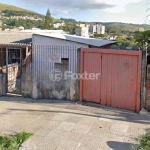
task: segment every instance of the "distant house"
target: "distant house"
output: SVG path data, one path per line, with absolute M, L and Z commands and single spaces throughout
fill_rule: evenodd
M 89 28 L 89 33 L 92 34 L 96 33 L 99 34 L 105 34 L 105 26 L 104 26 L 100 24 L 96 24 L 94 25 L 90 25 Z
M 65 26 L 65 23 L 63 22 L 61 23 L 56 23 L 54 24 L 54 28 L 58 28 L 62 26 Z
M 25 27 L 21 26 L 17 28 L 20 30 L 24 30 L 24 28 Z
M 146 30 L 142 27 L 140 27 L 139 30 L 141 32 L 145 31 Z
M 75 34 L 78 36 L 87 37 L 89 37 L 89 31 L 88 27 L 82 27 L 80 28 L 79 28 L 75 30 Z
M 109 35 L 105 38 L 107 38 L 107 40 L 114 40 L 119 36 L 115 35 Z
M 79 27 L 83 28 L 86 27 L 86 24 L 79 24 Z

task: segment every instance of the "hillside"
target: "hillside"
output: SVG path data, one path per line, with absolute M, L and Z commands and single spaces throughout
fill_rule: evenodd
M 128 23 L 114 22 L 85 22 L 88 24 L 94 24 L 99 23 L 107 27 L 109 27 L 114 28 L 121 31 L 128 31 L 133 32 L 138 31 L 140 27 L 142 27 L 146 30 L 150 30 L 150 25 L 146 24 L 142 25 L 143 24 L 136 24 Z
M 0 3 L 0 12 L 5 11 L 3 10 L 8 10 L 19 11 L 23 12 L 34 13 L 36 15 L 42 15 L 35 12 L 22 8 L 11 5 L 4 4 Z
M 21 11 L 31 12 L 31 11 L 21 8 L 11 5 L 4 4 L 0 3 L 0 11 L 7 10 Z
M 0 11 L 3 11 L 3 10 L 25 11 L 25 12 L 33 12 L 34 11 L 26 10 L 27 9 L 20 8 L 12 5 L 2 4 L 2 3 L 0 3 Z M 35 13 L 35 12 L 34 13 Z
M 21 8 L 11 5 L 4 4 L 0 3 L 0 17 L 1 17 L 0 21 L 1 21 L 6 25 L 2 27 L 4 28 L 2 29 L 9 28 L 11 29 L 15 27 L 24 26 L 26 30 L 27 29 L 34 27 L 41 28 L 42 30 L 44 15 L 39 14 L 35 12 Z M 88 22 L 76 21 L 75 19 L 69 18 L 65 18 L 55 19 L 53 18 L 54 23 L 60 22 L 63 21 L 67 24 L 69 24 L 70 25 L 66 27 L 66 30 L 68 30 L 69 26 L 74 26 L 81 23 L 92 24 L 100 23 L 101 24 L 105 26 L 106 26 L 106 31 L 113 31 L 113 33 L 117 32 L 118 33 L 124 31 L 128 31 L 132 32 L 139 31 L 137 30 L 141 27 L 144 27 L 145 30 L 150 30 L 150 25 L 144 25 L 134 24 L 115 22 Z M 16 16 L 16 17 L 15 18 L 12 16 Z M 18 17 L 17 16 L 21 16 L 20 18 Z M 116 30 L 115 32 L 112 30 Z M 24 17 L 29 16 L 26 18 Z
M 126 23 L 116 22 L 85 22 L 79 21 L 79 22 L 71 18 L 61 18 L 61 20 L 62 20 L 69 23 L 74 23 L 78 24 L 83 23 L 89 24 L 93 25 L 91 24 L 97 24 L 95 23 L 101 24 L 105 26 L 107 27 L 105 28 L 109 27 L 114 28 L 118 30 L 124 31 L 128 31 L 132 32 L 139 31 L 137 30 L 141 27 L 144 27 L 145 30 L 150 30 L 150 25 L 144 24 L 145 25 L 137 24 Z
M 139 31 L 137 30 L 141 27 L 144 27 L 145 30 L 150 30 L 150 25 L 145 25 L 147 24 L 142 25 L 138 24 L 134 24 L 122 23 L 113 22 L 111 23 L 101 23 L 107 27 L 110 27 L 115 28 L 119 30 L 131 31 L 132 32 Z

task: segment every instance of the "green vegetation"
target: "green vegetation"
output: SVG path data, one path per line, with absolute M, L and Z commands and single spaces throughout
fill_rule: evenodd
M 43 28 L 45 29 L 52 30 L 54 28 L 53 25 L 53 18 L 51 16 L 50 10 L 48 9 L 46 14 Z
M 0 150 L 18 150 L 22 143 L 26 141 L 32 134 L 30 133 L 22 132 L 20 133 L 15 136 L 7 136 L 9 137 L 0 136 Z
M 5 18 L 6 17 L 15 16 L 31 16 L 43 18 L 44 16 L 43 15 L 32 12 L 28 11 L 27 12 L 25 11 L 21 11 L 7 10 L 7 9 L 0 12 L 4 13 Z
M 0 14 L 2 17 L 1 16 L 1 20 L 3 23 L 2 30 L 4 30 L 8 28 L 11 29 L 16 28 L 22 26 L 26 29 L 30 29 L 34 27 L 36 28 L 40 28 L 43 29 L 43 23 L 42 18 L 43 20 L 44 16 L 40 14 L 36 13 L 32 11 L 27 10 L 13 6 L 8 5 L 4 4 L 0 4 Z M 26 16 L 34 18 L 34 19 L 30 20 L 32 19 L 25 19 L 27 20 L 20 18 L 21 19 L 10 18 L 14 16 L 22 16 L 22 17 Z M 41 20 L 37 20 L 39 21 L 35 20 L 37 19 L 40 18 Z M 9 18 L 6 18 L 7 17 Z
M 58 29 L 61 30 L 65 31 L 67 33 L 71 34 L 75 34 L 75 30 L 79 27 L 76 26 L 76 24 L 66 23 L 66 25 L 64 26 L 59 27 Z
M 138 46 L 141 50 L 144 49 L 145 44 L 149 42 L 148 40 L 150 37 L 150 30 L 146 30 L 148 31 L 140 32 L 139 33 L 135 35 L 135 41 L 136 41 Z
M 59 19 L 68 23 L 76 23 L 78 22 L 74 19 L 62 18 Z
M 150 150 L 150 133 L 148 133 L 144 136 L 143 136 L 137 149 L 138 150 Z
M 106 26 L 106 34 L 104 35 L 95 34 L 91 37 L 96 38 L 106 39 L 107 36 L 110 36 L 117 37 L 118 45 L 119 46 L 136 46 L 136 42 L 140 48 L 142 49 L 141 45 L 144 43 L 140 43 L 139 40 L 141 36 L 138 31 L 141 26 L 141 25 L 136 24 L 132 24 L 116 22 L 112 22 L 108 23 L 104 22 L 85 22 L 77 21 L 74 19 L 70 18 L 66 18 L 54 19 L 51 15 L 51 14 L 48 8 L 45 18 L 45 20 L 43 15 L 27 10 L 13 6 L 0 3 L 0 15 L 1 17 L 0 21 L 2 21 L 2 30 L 4 30 L 8 28 L 11 29 L 17 28 L 21 26 L 22 26 L 26 29 L 38 28 L 43 29 L 54 29 L 53 24 L 54 23 L 58 23 L 65 22 L 65 26 L 62 26 L 57 29 L 59 30 L 63 30 L 68 33 L 71 34 L 75 34 L 75 30 L 78 28 L 78 24 L 85 23 L 83 24 L 88 24 L 92 25 L 97 23 Z M 150 30 L 150 25 L 142 25 L 142 27 L 146 30 Z M 13 16 L 23 16 L 18 19 L 19 18 L 13 18 Z M 25 16 L 31 17 L 29 18 L 23 19 L 25 18 L 21 18 Z M 135 42 L 134 36 L 136 38 Z
M 114 27 L 106 26 L 106 33 L 107 33 L 120 36 L 123 35 L 132 35 L 133 33 L 134 32 L 127 30 L 122 29 L 124 28 L 120 29 L 118 27 Z M 137 30 L 138 32 L 138 29 Z
M 105 22 L 85 22 L 79 21 L 79 22 L 74 19 L 70 18 L 71 19 L 61 18 L 60 19 L 68 23 L 74 23 L 78 24 L 82 23 L 93 25 L 97 23 L 97 24 L 101 24 L 105 26 L 106 26 L 106 32 L 109 32 L 119 34 L 130 32 L 134 32 L 138 31 L 141 26 L 141 25 L 137 24 L 126 23 L 116 22 L 107 22 L 109 23 Z M 145 24 L 143 25 L 142 26 L 145 30 L 150 30 L 150 25 Z
M 130 47 L 135 46 L 136 46 L 135 39 L 131 37 L 126 38 L 120 37 L 118 37 L 116 38 L 117 44 L 115 45 L 120 46 L 126 46 L 124 47 L 128 46 L 132 46 Z
M 96 33 L 92 36 L 89 37 L 94 38 L 101 38 L 105 39 L 106 37 L 106 35 L 104 34 L 98 34 Z
M 141 25 L 135 24 L 123 23 L 116 22 L 112 22 L 110 23 L 105 23 L 103 24 L 107 27 L 109 27 L 120 30 L 121 31 L 126 31 L 133 32 L 138 31 L 141 26 Z M 142 25 L 142 26 L 146 29 L 150 29 L 150 26 L 148 25 Z
M 14 27 L 18 27 L 22 26 L 26 29 L 30 29 L 34 27 L 43 29 L 43 21 L 38 21 L 32 20 L 26 19 L 28 20 L 21 19 L 17 20 L 15 19 L 11 19 L 7 20 L 9 19 L 5 19 L 3 20 L 3 24 L 2 28 L 3 30 L 8 29 L 6 28 L 13 29 Z

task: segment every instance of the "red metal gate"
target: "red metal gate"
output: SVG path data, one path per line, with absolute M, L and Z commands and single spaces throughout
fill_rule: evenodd
M 100 75 L 98 79 L 92 80 L 81 79 L 80 82 L 80 100 L 83 101 L 87 101 L 99 103 L 99 104 L 113 107 L 131 110 L 135 111 L 139 111 L 140 109 L 140 93 L 141 71 L 141 63 L 142 55 L 141 51 L 118 50 L 96 49 L 91 48 L 89 49 L 84 48 L 82 49 L 81 50 L 81 65 L 80 72 L 83 73 L 87 72 L 88 74 L 92 73 L 100 73 Z

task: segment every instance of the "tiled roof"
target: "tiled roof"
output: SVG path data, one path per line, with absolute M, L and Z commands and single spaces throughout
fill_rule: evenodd
M 26 33 L 12 32 L 0 32 L 0 44 L 24 44 L 22 45 L 26 44 L 30 44 L 32 41 L 32 33 Z

